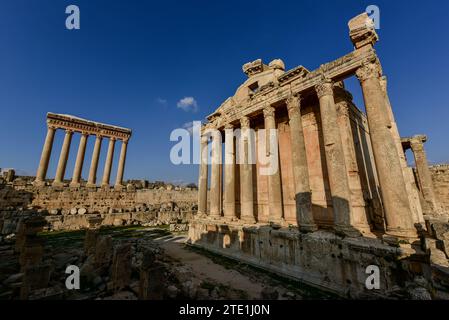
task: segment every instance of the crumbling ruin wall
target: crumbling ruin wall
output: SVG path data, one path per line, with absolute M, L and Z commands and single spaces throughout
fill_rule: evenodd
M 29 184 L 10 184 L 0 187 L 0 230 L 3 235 L 13 233 L 22 218 L 37 212 L 44 216 L 48 224 L 47 229 L 54 230 L 74 230 L 95 227 L 102 225 L 112 225 L 116 226 L 141 224 L 146 225 L 158 225 L 169 224 L 172 231 L 185 231 L 192 216 L 197 211 L 197 191 L 189 189 L 173 189 L 169 190 L 165 188 L 153 189 L 131 189 L 120 191 L 112 189 L 99 189 L 82 188 L 72 189 L 67 187 L 61 188 L 55 188 L 50 186 L 36 187 Z
M 437 165 L 435 166 L 431 166 L 430 169 L 432 179 L 434 187 L 435 194 L 441 205 L 446 212 L 449 212 L 449 165 Z

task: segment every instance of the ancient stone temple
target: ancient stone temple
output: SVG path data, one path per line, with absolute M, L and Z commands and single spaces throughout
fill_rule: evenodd
M 75 166 L 70 184 L 71 187 L 80 187 L 85 154 L 88 137 L 93 134 L 96 138 L 86 187 L 96 187 L 97 179 L 97 171 L 102 141 L 104 137 L 109 139 L 107 154 L 101 185 L 103 187 L 109 187 L 110 183 L 111 170 L 113 162 L 115 143 L 118 139 L 122 142 L 117 174 L 115 184 L 115 188 L 120 189 L 122 187 L 126 156 L 128 142 L 131 135 L 132 130 L 111 125 L 104 124 L 83 119 L 74 116 L 59 114 L 47 113 L 47 134 L 43 148 L 38 170 L 36 175 L 35 186 L 44 185 L 52 149 L 54 137 L 58 129 L 65 130 L 65 135 L 64 140 L 60 154 L 55 178 L 52 185 L 57 187 L 63 185 L 66 168 L 72 137 L 74 133 L 80 133 L 81 137 L 76 158 Z
M 397 280 L 392 276 L 397 265 L 386 261 L 385 257 L 393 256 L 393 261 L 416 252 L 415 244 L 419 243 L 417 230 L 422 230 L 425 221 L 420 199 L 424 195 L 427 216 L 434 214 L 437 205 L 432 192 L 429 171 L 421 153 L 415 152 L 420 185 L 418 190 L 412 168 L 408 167 L 403 150 L 404 142 L 400 137 L 388 96 L 385 76 L 373 45 L 379 40 L 368 14 L 362 14 L 349 21 L 350 38 L 354 46 L 353 51 L 312 71 L 302 66 L 286 71 L 283 61 L 278 59 L 265 64 L 259 59 L 244 65 L 242 70 L 249 78 L 208 119 L 202 130 L 198 212 L 189 229 L 190 242 L 194 245 L 341 293 L 346 289 L 354 294 L 367 293 L 364 282 L 367 265 L 378 265 L 386 275 L 383 279 L 383 294 L 395 285 Z M 276 129 L 276 150 L 267 149 L 265 153 L 274 155 L 277 169 L 268 175 L 260 174 L 263 167 L 257 152 L 261 141 L 269 136 L 249 135 L 250 129 Z M 351 93 L 345 89 L 344 80 L 353 76 L 358 79 L 363 95 L 366 113 L 354 104 Z M 415 138 L 411 141 L 413 150 L 418 150 L 419 139 Z M 211 148 L 211 165 L 207 163 L 210 140 Z M 255 156 L 256 161 L 248 161 Z

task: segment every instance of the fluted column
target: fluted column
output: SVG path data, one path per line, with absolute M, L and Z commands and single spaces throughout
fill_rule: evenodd
M 199 178 L 198 189 L 198 215 L 207 215 L 207 201 L 208 179 L 208 137 L 205 135 L 201 137 L 200 172 Z
M 225 128 L 225 175 L 224 210 L 224 217 L 230 219 L 234 219 L 236 216 L 236 210 L 235 183 L 235 154 L 234 133 L 233 126 L 229 124 Z
M 217 218 L 221 216 L 221 181 L 221 173 L 220 166 L 222 159 L 222 140 L 220 131 L 216 129 L 211 130 L 212 134 L 212 146 L 211 177 L 210 200 L 210 217 Z
M 246 223 L 255 223 L 256 221 L 254 216 L 253 183 L 252 163 L 253 155 L 249 155 L 252 150 L 251 146 L 250 125 L 249 117 L 245 116 L 240 119 L 241 125 L 240 157 L 240 184 L 241 182 L 240 191 L 241 213 L 241 220 Z
M 292 152 L 292 164 L 295 187 L 295 195 L 297 218 L 298 225 L 301 231 L 306 232 L 311 232 L 317 230 L 317 227 L 314 221 L 312 209 L 311 190 L 310 185 L 306 150 L 301 115 L 301 99 L 299 95 L 293 96 L 286 100 L 289 118 L 291 146 Z
M 102 186 L 104 187 L 109 186 L 110 181 L 110 177 L 113 160 L 114 150 L 116 138 L 110 136 L 109 141 L 108 150 L 104 169 L 102 181 Z
M 88 135 L 87 133 L 82 133 L 80 141 L 74 170 L 72 180 L 70 184 L 71 187 L 79 187 L 80 185 L 81 180 L 82 170 L 84 159 Z
M 391 124 L 388 118 L 388 110 L 384 94 L 380 82 L 381 72 L 380 65 L 375 62 L 367 62 L 355 72 L 361 84 L 365 105 L 375 163 L 377 170 L 385 214 L 386 219 L 387 233 L 395 236 L 404 237 L 415 237 L 416 233 L 404 178 L 400 161 L 396 145 L 390 131 Z
M 119 161 L 118 168 L 115 185 L 116 188 L 119 189 L 123 187 L 123 183 L 124 169 L 125 165 L 127 148 L 128 140 L 124 139 L 123 141 L 122 139 L 122 143 Z
M 342 140 L 337 121 L 337 113 L 334 100 L 333 87 L 333 82 L 329 79 L 324 79 L 316 87 L 317 94 L 319 99 L 321 120 L 327 169 L 329 178 L 329 183 L 332 200 L 334 215 L 334 227 L 337 232 L 349 236 L 356 236 L 361 235 L 359 231 L 352 227 L 352 209 L 350 203 L 351 195 L 346 167 Z
M 431 176 L 427 159 L 426 154 L 424 148 L 424 143 L 427 139 L 427 137 L 422 135 L 418 135 L 413 137 L 410 141 L 410 145 L 413 152 L 420 190 L 425 203 L 426 214 L 438 214 L 441 209 L 438 204 L 435 195 Z
M 97 135 L 92 156 L 89 174 L 87 186 L 90 187 L 95 187 L 96 185 L 96 178 L 101 147 L 102 141 L 102 137 L 101 135 Z
M 47 133 L 41 156 L 39 165 L 36 176 L 36 179 L 34 183 L 36 185 L 41 185 L 45 184 L 46 175 L 51 154 L 56 128 L 52 126 L 49 125 L 47 129 Z
M 55 178 L 52 185 L 55 186 L 61 186 L 63 183 L 66 167 L 69 154 L 70 147 L 73 134 L 73 130 L 66 130 L 65 136 L 58 163 L 58 165 L 56 173 Z
M 266 106 L 263 110 L 266 139 L 266 150 L 267 154 L 274 163 L 270 163 L 271 168 L 268 177 L 268 189 L 269 211 L 269 221 L 272 222 L 279 223 L 283 222 L 283 215 L 282 196 L 279 159 L 278 138 L 275 120 L 275 109 L 270 106 Z M 271 145 L 272 138 L 275 138 L 275 144 Z M 276 150 L 271 149 L 275 146 Z M 272 160 L 270 156 L 274 156 Z

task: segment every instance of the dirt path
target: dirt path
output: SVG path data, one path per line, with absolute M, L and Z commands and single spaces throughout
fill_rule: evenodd
M 246 292 L 249 299 L 260 299 L 263 287 L 262 283 L 255 281 L 233 269 L 228 269 L 218 264 L 214 263 L 211 259 L 207 257 L 187 249 L 184 244 L 186 237 L 182 236 L 179 236 L 174 238 L 168 237 L 163 237 L 156 240 L 164 250 L 167 255 L 176 260 L 180 261 L 185 265 L 190 267 L 197 277 L 203 280 L 211 279 L 226 286 Z

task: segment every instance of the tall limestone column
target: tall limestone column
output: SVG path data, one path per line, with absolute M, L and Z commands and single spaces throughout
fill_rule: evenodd
M 96 178 L 101 147 L 102 141 L 102 136 L 98 134 L 96 137 L 96 139 L 93 152 L 89 174 L 87 186 L 90 187 L 96 187 Z
M 52 185 L 55 186 L 62 186 L 63 184 L 64 177 L 68 158 L 69 154 L 70 147 L 73 134 L 72 130 L 67 129 L 65 132 L 65 136 L 58 163 L 58 165 L 56 173 L 55 178 Z
M 413 152 L 418 179 L 419 184 L 422 195 L 425 202 L 427 214 L 438 214 L 441 209 L 438 204 L 435 195 L 431 176 L 427 159 L 426 154 L 424 148 L 424 142 L 427 141 L 427 137 L 423 135 L 415 135 L 410 141 L 410 146 Z
M 269 221 L 276 223 L 283 223 L 283 217 L 282 194 L 280 173 L 279 152 L 278 134 L 277 133 L 275 119 L 275 109 L 271 106 L 267 105 L 263 111 L 266 137 L 265 141 L 267 157 L 274 157 L 272 160 L 276 163 L 270 163 L 269 171 L 273 171 L 268 175 L 268 190 L 269 212 Z M 276 142 L 273 146 L 271 142 L 273 140 Z M 272 149 L 276 147 L 276 151 Z
M 116 138 L 112 137 L 109 138 L 108 152 L 106 156 L 106 162 L 104 166 L 103 175 L 103 179 L 101 182 L 101 186 L 104 187 L 109 187 L 109 181 L 111 177 L 112 160 L 114 160 L 114 152 L 115 142 Z
M 380 79 L 380 85 L 385 98 L 385 101 L 388 113 L 387 121 L 389 121 L 388 125 L 399 155 L 399 158 L 404 176 L 405 187 L 407 190 L 407 194 L 412 212 L 413 216 L 413 221 L 416 223 L 423 223 L 424 221 L 421 204 L 419 198 L 418 189 L 416 188 L 415 177 L 413 173 L 413 169 L 408 166 L 404 151 L 402 148 L 401 137 L 399 133 L 398 127 L 394 118 L 393 110 L 391 106 L 390 99 L 388 96 L 387 85 L 387 77 L 383 75 Z
M 198 215 L 207 215 L 207 201 L 208 179 L 208 139 L 207 135 L 202 135 L 201 138 L 200 161 L 200 173 L 198 187 Z
M 123 180 L 125 164 L 128 140 L 127 139 L 123 139 L 121 149 L 119 161 L 117 174 L 116 178 L 115 187 L 117 189 L 121 189 L 123 186 Z
M 78 187 L 80 186 L 82 170 L 84 159 L 87 141 L 89 134 L 87 133 L 82 133 L 80 141 L 74 170 L 72 180 L 70 184 L 71 187 Z
M 240 184 L 241 220 L 246 223 L 255 223 L 256 221 L 254 215 L 253 174 L 252 169 L 252 159 L 254 159 L 254 155 L 250 154 L 252 151 L 251 142 L 250 121 L 247 116 L 243 116 L 240 120 L 241 124 L 241 136 L 239 158 L 240 156 Z
M 292 163 L 295 187 L 295 196 L 297 217 L 297 221 L 299 229 L 304 232 L 311 232 L 317 230 L 313 215 L 312 208 L 311 192 L 306 151 L 300 110 L 301 106 L 301 99 L 299 95 L 293 95 L 286 100 L 289 118 L 291 146 L 292 152 Z
M 232 124 L 228 124 L 225 128 L 225 162 L 224 201 L 224 217 L 231 220 L 236 218 L 236 213 L 235 178 L 236 162 L 235 155 L 234 132 Z
M 44 185 L 47 171 L 52 149 L 56 128 L 50 125 L 48 125 L 46 139 L 43 148 L 39 165 L 34 184 L 38 186 L 40 185 Z
M 391 133 L 390 128 L 391 122 L 389 121 L 386 100 L 380 83 L 381 71 L 380 66 L 377 61 L 369 61 L 357 70 L 356 74 L 361 84 L 365 105 L 373 152 L 377 170 L 386 220 L 387 233 L 394 236 L 403 237 L 416 237 L 416 231 L 414 227 L 413 219 L 402 169 L 396 145 Z
M 321 120 L 327 168 L 329 177 L 329 183 L 332 200 L 334 215 L 334 227 L 337 232 L 349 236 L 357 236 L 361 233 L 352 226 L 353 221 L 351 203 L 350 205 L 351 196 L 345 159 L 342 140 L 339 128 L 337 122 L 337 112 L 334 99 L 333 88 L 333 82 L 329 79 L 324 79 L 316 87 L 317 94 L 319 99 Z
M 221 176 L 220 178 L 221 173 L 220 166 L 222 159 L 222 140 L 220 130 L 216 129 L 211 130 L 212 134 L 212 150 L 211 169 L 211 173 L 210 204 L 210 218 L 219 218 L 221 215 L 221 182 L 220 184 Z
M 350 98 L 352 101 L 352 96 L 341 87 L 334 88 L 339 95 L 346 96 L 346 100 L 340 101 L 336 104 L 338 121 L 343 144 L 343 148 L 350 189 L 351 199 L 350 197 L 351 213 L 351 225 L 361 232 L 365 235 L 371 234 L 371 229 L 368 218 L 368 214 L 362 189 L 359 168 L 357 162 L 355 147 L 354 138 L 351 126 L 351 111 Z

